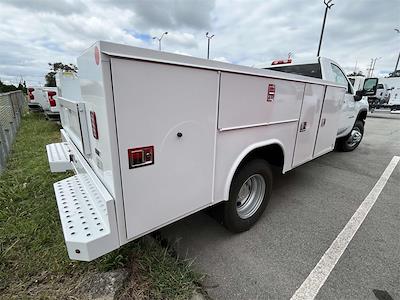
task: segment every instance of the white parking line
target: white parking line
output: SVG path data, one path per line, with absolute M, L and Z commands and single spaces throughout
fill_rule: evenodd
M 364 220 L 375 203 L 400 159 L 400 156 L 394 156 L 377 182 L 374 187 L 358 208 L 346 225 L 336 238 L 317 264 L 306 279 L 291 298 L 291 300 L 310 299 L 314 299 L 330 274 Z

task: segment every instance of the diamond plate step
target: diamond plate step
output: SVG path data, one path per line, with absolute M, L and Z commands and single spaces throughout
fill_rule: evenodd
M 79 174 L 54 183 L 54 188 L 65 241 L 70 259 L 90 261 L 119 247 L 119 242 L 117 233 L 114 200 L 108 192 L 87 174 Z
M 46 149 L 51 172 L 55 173 L 56 172 L 64 172 L 68 170 L 72 170 L 73 168 L 72 164 L 71 164 L 69 155 L 71 151 L 68 147 L 68 143 L 64 142 L 65 143 L 55 143 L 46 145 Z

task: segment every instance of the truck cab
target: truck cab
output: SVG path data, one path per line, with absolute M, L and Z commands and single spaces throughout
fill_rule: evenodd
M 292 73 L 300 75 L 322 79 L 328 81 L 333 82 L 339 85 L 343 85 L 346 89 L 345 96 L 340 104 L 341 108 L 339 127 L 337 133 L 337 138 L 338 144 L 343 150 L 348 151 L 355 149 L 362 138 L 363 132 L 363 127 L 367 115 L 368 107 L 368 103 L 365 97 L 359 96 L 363 93 L 361 91 L 357 94 L 351 82 L 343 70 L 338 63 L 330 59 L 323 57 L 316 57 L 316 58 L 300 63 L 292 63 L 291 60 L 283 61 L 274 61 L 271 66 L 262 68 L 281 72 Z M 362 125 L 358 124 L 356 129 L 354 128 L 357 122 L 362 123 Z M 361 135 L 357 132 L 357 131 L 361 131 Z

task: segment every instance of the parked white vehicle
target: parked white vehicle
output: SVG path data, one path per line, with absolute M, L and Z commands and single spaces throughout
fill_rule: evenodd
M 261 216 L 266 207 L 272 191 L 272 178 L 271 165 L 276 165 L 285 173 L 293 168 L 333 150 L 338 133 L 345 127 L 348 132 L 364 121 L 365 114 L 355 109 L 363 91 L 352 97 L 353 104 L 346 104 L 346 94 L 353 91 L 346 78 L 338 79 L 340 68 L 336 65 L 332 81 L 247 67 L 105 42 L 97 42 L 77 59 L 80 75 L 81 99 L 58 98 L 63 128 L 61 134 L 63 142 L 46 145 L 51 172 L 75 171 L 75 175 L 55 183 L 54 187 L 67 249 L 71 259 L 90 261 L 137 238 L 202 209 L 221 202 L 221 218 L 226 227 L 235 232 L 247 231 Z M 323 65 L 321 72 L 334 67 Z M 378 83 L 372 79 L 367 82 L 372 86 Z M 341 124 L 343 118 L 347 125 Z
M 60 120 L 60 109 L 58 97 L 65 97 L 68 99 L 80 99 L 80 88 L 79 79 L 76 73 L 68 71 L 61 71 L 61 70 L 56 73 L 56 87 L 47 87 L 43 88 L 45 92 L 47 100 L 45 111 L 46 117 L 51 120 Z
M 388 77 L 386 78 L 379 78 L 379 82 L 385 84 L 389 87 L 389 100 L 387 104 L 387 107 L 391 109 L 392 111 L 396 111 L 400 110 L 400 77 Z
M 378 82 L 376 94 L 375 98 L 376 97 L 380 104 L 384 104 L 388 103 L 389 99 L 389 92 L 390 90 L 387 84 L 382 83 Z
M 31 86 L 27 88 L 28 98 L 28 106 L 31 111 L 35 111 L 39 112 L 43 111 L 43 107 L 42 107 L 46 102 L 47 101 L 44 95 L 43 88 L 44 87 L 35 86 Z
M 43 108 L 47 119 L 57 121 L 60 119 L 60 115 L 59 110 L 57 106 L 57 103 L 56 98 L 59 92 L 59 91 L 58 87 L 44 87 L 43 90 L 47 101 L 44 105 Z

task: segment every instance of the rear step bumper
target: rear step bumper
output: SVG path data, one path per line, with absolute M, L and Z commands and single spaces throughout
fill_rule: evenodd
M 54 188 L 65 241 L 70 259 L 90 261 L 119 247 L 117 236 L 115 231 L 116 227 L 112 228 L 110 219 L 115 219 L 114 199 L 108 194 L 103 194 L 96 186 L 88 174 L 79 174 L 54 183 Z
M 40 104 L 38 103 L 28 102 L 28 107 L 31 111 L 40 112 L 38 111 L 43 111 L 43 110 Z
M 59 112 L 55 112 L 48 110 L 46 110 L 45 113 L 46 118 L 50 120 L 60 121 L 60 114 Z
M 57 143 L 46 145 L 46 149 L 49 163 L 51 172 L 53 173 L 58 172 L 64 172 L 68 170 L 72 170 L 73 166 L 70 160 L 70 155 L 72 155 L 72 151 L 68 146 L 68 142 L 63 142 L 65 143 Z
M 65 241 L 67 248 L 69 257 L 75 260 L 90 261 L 100 256 L 110 252 L 120 246 L 118 235 L 115 208 L 115 201 L 84 159 L 76 148 L 68 141 L 62 143 L 47 145 L 48 156 L 50 167 L 57 170 L 66 169 L 68 156 L 69 169 L 74 169 L 77 174 L 60 181 L 54 183 L 54 188 Z M 74 156 L 73 162 L 71 163 L 68 155 L 63 156 L 63 153 L 68 153 Z M 56 152 L 61 155 L 59 160 L 54 159 Z M 63 152 L 59 150 L 64 148 Z

